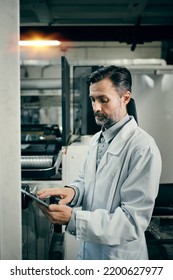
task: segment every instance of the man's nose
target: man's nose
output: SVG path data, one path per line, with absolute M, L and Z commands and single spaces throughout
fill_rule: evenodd
M 93 109 L 96 113 L 97 112 L 101 111 L 101 104 L 97 101 L 96 100 L 93 104 Z

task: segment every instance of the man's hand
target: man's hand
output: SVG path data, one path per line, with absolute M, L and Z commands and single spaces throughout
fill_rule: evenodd
M 56 224 L 64 225 L 68 223 L 71 217 L 72 212 L 72 208 L 68 206 L 64 205 L 51 204 L 48 208 L 45 207 L 40 204 L 37 203 L 38 206 L 46 217 L 48 218 L 51 223 Z
M 75 195 L 75 191 L 74 189 L 69 187 L 64 187 L 66 188 L 49 188 L 43 189 L 37 192 L 37 196 L 42 199 L 51 196 L 56 196 L 61 198 L 58 205 L 64 205 L 70 203 L 73 199 Z

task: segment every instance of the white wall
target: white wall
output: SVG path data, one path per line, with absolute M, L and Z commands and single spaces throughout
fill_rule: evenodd
M 18 43 L 19 33 L 19 0 L 5 0 L 7 1 L 0 0 L 1 13 L 0 20 L 0 101 L 0 129 L 1 133 L 0 142 L 0 259 L 9 260 L 21 259 L 21 193 L 20 189 L 21 187 L 20 154 L 20 96 L 19 55 Z
M 161 183 L 173 183 L 173 151 L 172 147 L 173 139 L 173 112 L 172 108 L 173 100 L 172 90 L 173 86 L 173 74 L 169 74 L 155 75 L 148 74 L 144 75 L 135 75 L 133 78 L 133 90 L 132 95 L 136 102 L 138 118 L 140 126 L 153 136 L 160 150 L 162 158 L 163 164 L 161 179 Z

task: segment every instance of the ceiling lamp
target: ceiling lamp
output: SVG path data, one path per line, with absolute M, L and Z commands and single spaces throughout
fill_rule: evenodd
M 19 42 L 19 46 L 23 46 L 26 47 L 24 46 L 29 47 L 27 46 L 36 47 L 43 47 L 54 46 L 58 46 L 62 43 L 60 41 L 56 40 L 20 40 Z

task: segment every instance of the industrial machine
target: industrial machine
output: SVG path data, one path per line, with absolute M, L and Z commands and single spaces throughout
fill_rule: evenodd
M 160 183 L 158 196 L 157 196 L 155 205 L 150 224 L 146 232 L 146 236 L 149 254 L 149 258 L 154 260 L 155 259 L 165 259 L 163 260 L 173 259 L 173 233 L 172 229 L 173 223 L 173 184 L 168 183 L 166 184 L 161 184 Z
M 30 124 L 26 124 L 21 126 L 21 157 L 22 179 L 47 179 L 56 178 L 60 177 L 59 170 L 61 162 L 61 157 L 60 153 L 62 146 L 62 138 L 60 130 L 58 125 L 43 125 L 39 124 L 35 125 Z
M 70 132 L 70 92 L 69 65 L 64 56 L 61 60 L 61 106 L 59 106 L 57 96 L 53 96 L 53 106 L 54 108 L 58 107 L 62 116 L 62 122 L 59 127 L 57 119 L 54 119 L 54 123 L 50 124 L 41 123 L 39 119 L 39 110 L 43 110 L 43 108 L 40 109 L 41 105 L 37 106 L 28 105 L 23 107 L 21 119 L 21 171 L 22 183 L 21 190 L 28 192 L 31 196 L 28 196 L 23 192 L 21 193 L 22 205 L 22 259 L 63 259 L 63 244 L 64 234 L 60 225 L 53 226 L 44 216 L 31 197 L 36 195 L 37 191 L 44 188 L 61 187 L 62 185 L 62 148 L 67 144 Z M 38 93 L 38 98 L 45 98 L 44 94 L 43 94 L 45 83 L 43 83 L 43 87 L 39 85 L 41 92 Z M 55 89 L 56 85 L 53 83 L 52 88 Z M 51 96 L 47 95 L 47 100 L 49 100 Z M 49 82 L 49 89 L 51 89 L 51 84 Z M 29 90 L 28 85 L 25 89 Z M 34 83 L 38 82 L 34 79 Z M 34 93 L 34 101 L 36 96 Z M 26 95 L 24 95 L 24 99 L 26 99 Z M 28 92 L 27 97 L 28 99 L 29 94 Z

